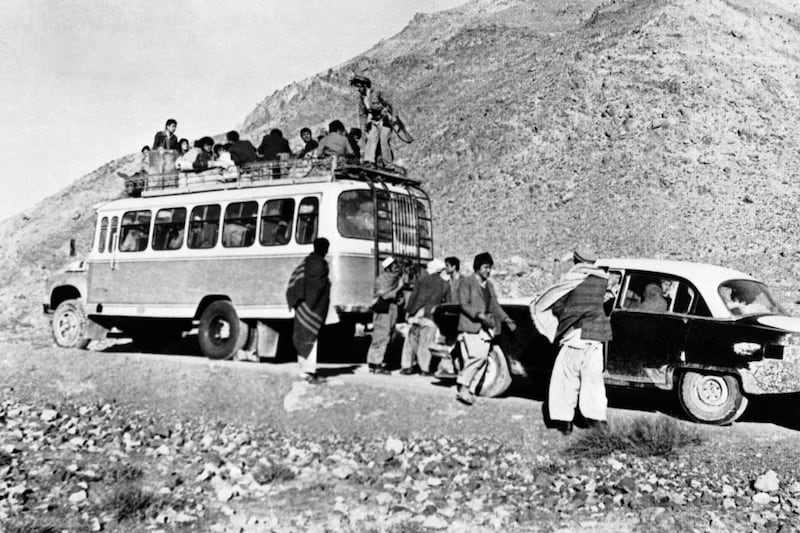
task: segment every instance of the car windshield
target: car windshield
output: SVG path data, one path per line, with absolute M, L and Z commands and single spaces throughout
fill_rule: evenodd
M 764 284 L 750 280 L 732 280 L 721 284 L 718 291 L 724 302 L 733 315 L 740 316 L 762 314 L 787 314 L 775 301 Z

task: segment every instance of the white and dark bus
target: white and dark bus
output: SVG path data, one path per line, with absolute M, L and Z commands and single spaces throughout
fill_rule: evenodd
M 139 197 L 120 198 L 97 206 L 92 248 L 85 260 L 48 280 L 45 311 L 53 313 L 52 324 L 55 341 L 65 347 L 86 346 L 91 339 L 104 338 L 110 331 L 144 344 L 196 329 L 201 352 L 211 358 L 230 358 L 248 342 L 263 357 L 274 357 L 279 335 L 294 316 L 284 300 L 290 273 L 311 250 L 314 238 L 325 237 L 330 241 L 331 310 L 326 324 L 368 322 L 374 281 L 381 259 L 391 255 L 419 269 L 434 256 L 430 199 L 416 180 L 397 173 L 356 165 L 305 159 L 279 163 L 280 167 L 260 166 L 244 170 L 236 177 L 177 175 L 147 177 Z

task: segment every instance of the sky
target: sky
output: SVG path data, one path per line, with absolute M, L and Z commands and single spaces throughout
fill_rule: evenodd
M 159 3 L 131 0 L 4 0 L 0 28 L 0 156 L 4 162 L 0 200 L 0 220 L 22 211 L 103 164 L 152 143 L 154 133 L 171 117 L 178 121 L 177 136 L 192 139 L 234 128 L 265 96 L 286 85 L 336 66 L 400 31 L 417 12 L 434 12 L 464 4 L 465 0 L 241 0 L 230 2 L 199 0 L 173 0 Z

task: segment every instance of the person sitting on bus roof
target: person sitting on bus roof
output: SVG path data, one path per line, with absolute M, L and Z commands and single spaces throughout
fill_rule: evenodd
M 231 158 L 236 165 L 240 165 L 255 162 L 257 159 L 256 149 L 250 141 L 246 140 L 240 140 L 239 133 L 233 129 L 226 134 L 226 139 L 230 144 L 229 149 Z
M 190 144 L 188 139 L 184 138 L 182 138 L 179 142 L 179 152 L 181 156 L 182 156 L 187 153 L 190 149 Z
M 196 140 L 192 148 L 188 149 L 185 153 L 180 156 L 176 162 L 176 168 L 180 171 L 194 171 L 194 163 L 198 156 L 202 151 L 199 145 L 200 140 Z
M 362 129 L 355 127 L 350 129 L 348 134 L 348 138 L 350 145 L 356 158 L 361 158 L 361 151 Z
M 161 148 L 169 150 L 179 150 L 179 141 L 175 133 L 177 126 L 177 121 L 171 118 L 166 121 L 164 131 L 158 131 L 155 135 L 152 149 L 155 150 Z
M 145 144 L 140 151 L 140 155 L 131 162 L 123 166 L 117 171 L 117 175 L 121 177 L 125 180 L 125 189 L 127 194 L 133 194 L 142 188 L 143 184 L 143 179 L 147 176 L 149 167 L 148 162 L 148 156 L 151 148 Z
M 304 147 L 297 155 L 298 158 L 303 158 L 312 153 L 318 146 L 318 142 L 313 139 L 311 130 L 307 127 L 301 128 L 300 135 L 302 140 L 304 144 Z
M 224 180 L 232 180 L 239 177 L 238 169 L 231 156 L 230 149 L 229 151 L 230 144 L 217 144 L 214 148 L 214 161 L 209 163 L 209 167 L 219 168 L 222 169 L 222 176 Z
M 340 120 L 333 120 L 329 125 L 329 133 L 321 140 L 317 149 L 317 157 L 338 156 L 353 156 L 354 154 L 347 136 L 345 127 Z
M 196 158 L 192 164 L 192 168 L 196 171 L 206 170 L 210 167 L 209 163 L 213 161 L 213 151 L 214 142 L 211 137 L 206 136 L 202 138 L 197 142 L 201 150 L 197 155 Z
M 291 155 L 291 151 L 289 143 L 283 136 L 280 129 L 274 128 L 263 139 L 257 150 L 262 159 L 269 161 L 279 160 L 280 154 L 285 153 Z

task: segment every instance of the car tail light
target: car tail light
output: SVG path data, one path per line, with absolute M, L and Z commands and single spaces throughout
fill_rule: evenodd
M 768 344 L 765 346 L 764 355 L 765 358 L 780 359 L 788 358 L 795 359 L 800 358 L 800 335 L 796 334 L 788 334 L 781 336 L 774 344 Z

